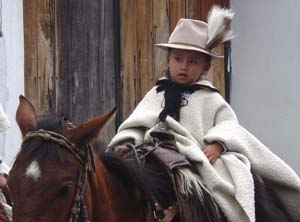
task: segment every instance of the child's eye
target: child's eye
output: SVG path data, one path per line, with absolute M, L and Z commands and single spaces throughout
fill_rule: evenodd
M 188 63 L 193 64 L 197 64 L 199 62 L 195 59 L 192 59 L 188 61 L 190 62 Z
M 179 62 L 181 61 L 181 57 L 177 56 L 175 56 L 174 59 Z

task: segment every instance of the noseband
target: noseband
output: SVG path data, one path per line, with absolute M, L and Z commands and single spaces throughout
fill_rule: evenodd
M 48 131 L 41 129 L 40 130 L 34 131 L 27 133 L 23 140 L 22 145 L 32 138 L 38 137 L 44 140 L 53 142 L 70 152 L 74 157 L 82 166 L 81 170 L 80 170 L 77 183 L 75 196 L 73 198 L 73 203 L 71 209 L 70 216 L 68 222 L 75 222 L 79 221 L 84 222 L 88 222 L 88 215 L 86 206 L 84 202 L 83 191 L 84 193 L 84 186 L 86 182 L 87 178 L 87 171 L 91 170 L 95 171 L 94 161 L 90 145 L 85 146 L 81 149 L 77 148 L 75 144 L 71 143 L 67 138 L 60 134 L 52 131 Z

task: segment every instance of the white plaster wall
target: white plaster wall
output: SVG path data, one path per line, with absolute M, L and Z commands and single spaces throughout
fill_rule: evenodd
M 276 154 L 284 160 L 300 175 L 300 71 L 300 0 L 253 0 L 249 1 L 243 0 L 231 0 L 231 6 L 236 13 L 233 24 L 233 28 L 238 37 L 232 41 L 232 76 L 231 103 L 237 114 L 242 125 L 244 126 L 272 150 Z
M 21 137 L 20 133 L 15 121 L 15 114 L 18 103 L 18 96 L 24 92 L 24 58 L 23 23 L 23 6 L 21 0 L 2 0 L 2 25 L 3 35 L 0 39 L 0 101 L 6 112 L 11 123 L 12 127 L 4 133 L 0 133 L 0 154 L 6 163 L 10 165 L 20 147 Z

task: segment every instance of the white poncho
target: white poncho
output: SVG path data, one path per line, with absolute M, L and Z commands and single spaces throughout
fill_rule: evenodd
M 250 170 L 251 167 L 261 176 L 272 184 L 273 189 L 284 204 L 292 217 L 296 221 L 300 221 L 300 182 L 299 178 L 296 174 L 288 165 L 275 155 L 257 139 L 239 124 L 235 114 L 231 108 L 221 96 L 217 93 L 203 89 L 194 92 L 188 99 L 188 105 L 182 107 L 180 111 L 180 123 L 168 116 L 166 120 L 168 128 L 175 136 L 179 151 L 190 159 L 196 162 L 198 171 L 202 181 L 209 190 L 229 221 L 234 222 L 240 221 L 247 222 L 255 222 L 255 217 L 254 188 L 253 179 Z M 126 121 L 119 127 L 118 132 L 112 140 L 110 146 L 121 142 L 128 139 L 134 139 L 136 144 L 141 142 L 150 138 L 149 132 L 155 127 L 158 115 L 163 108 L 164 100 L 164 92 L 156 93 L 156 87 L 153 87 L 146 95 Z M 208 160 L 200 148 L 213 141 L 221 141 L 226 144 L 229 151 L 221 156 L 212 167 Z M 208 81 L 202 80 L 197 83 L 212 86 Z

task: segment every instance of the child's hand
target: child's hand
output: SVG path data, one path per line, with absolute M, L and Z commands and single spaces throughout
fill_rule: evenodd
M 6 177 L 5 179 L 4 175 L 0 174 L 0 188 L 4 187 L 6 184 Z
M 128 147 L 125 145 L 119 145 L 114 147 L 114 152 L 122 152 L 120 153 L 125 152 L 128 150 Z
M 218 143 L 217 142 L 210 144 L 202 148 L 203 153 L 204 153 L 212 165 L 213 165 L 218 158 L 219 158 L 223 151 L 223 147 Z

